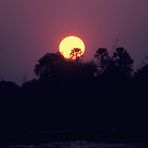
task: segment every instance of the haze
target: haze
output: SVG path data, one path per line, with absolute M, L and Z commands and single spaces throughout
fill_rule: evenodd
M 65 37 L 71 35 L 77 36 L 83 39 L 86 45 L 86 50 L 85 57 L 87 60 L 91 60 L 97 48 L 102 47 L 107 47 L 112 53 L 112 48 L 116 39 L 119 39 L 117 46 L 123 46 L 128 49 L 135 60 L 135 67 L 141 66 L 142 59 L 145 63 L 146 62 L 145 58 L 148 53 L 148 17 L 147 13 L 148 7 L 148 0 L 24 0 L 0 0 L 0 77 L 5 79 L 14 81 L 21 85 L 24 75 L 28 80 L 34 77 L 33 69 L 38 59 L 48 52 L 57 52 L 60 41 Z

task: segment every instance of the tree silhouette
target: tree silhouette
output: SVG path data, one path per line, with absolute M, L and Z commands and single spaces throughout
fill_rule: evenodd
M 112 57 L 113 61 L 116 71 L 117 73 L 118 71 L 118 74 L 125 76 L 123 77 L 127 77 L 131 76 L 131 72 L 133 71 L 132 66 L 133 68 L 133 60 L 130 56 L 130 55 L 125 48 L 119 47 L 121 48 L 116 48 L 116 50 L 114 52 Z
M 148 84 L 148 64 L 147 64 L 145 65 L 136 71 L 134 77 L 134 84 L 133 86 L 134 90 L 134 94 L 137 94 L 135 95 L 140 97 L 139 98 L 137 102 L 138 102 L 139 105 L 141 101 L 146 103 L 143 104 L 142 105 L 144 108 L 144 104 L 147 104 L 148 92 L 147 86 Z M 148 107 L 146 106 L 145 106 L 146 108 Z M 146 101 L 145 99 L 146 97 Z M 148 110 L 147 111 L 148 113 Z
M 143 81 L 147 83 L 148 79 L 148 64 L 145 65 L 139 69 L 135 72 L 135 79 L 141 81 Z
M 76 61 L 80 58 L 82 54 L 82 50 L 79 48 L 74 48 L 73 50 L 72 48 L 70 55 L 70 59 L 76 60 Z
M 18 96 L 19 92 L 19 88 L 14 82 L 2 80 L 1 82 L 0 80 L 0 97 L 6 96 L 9 97 L 16 97 L 17 94 Z
M 58 64 L 66 60 L 64 58 L 61 54 L 57 53 L 48 53 L 45 55 L 40 59 L 39 58 L 38 64 L 35 65 L 35 69 L 34 70 L 35 74 L 39 77 L 40 80 L 49 80 L 54 78 L 59 73 L 56 70 L 58 69 L 56 68 Z
M 104 73 L 107 68 L 109 65 L 111 61 L 111 57 L 110 59 L 108 52 L 106 48 L 99 48 L 96 52 L 95 57 L 97 65 L 97 69 L 99 73 L 100 74 Z
M 35 67 L 34 71 L 38 78 L 26 82 L 20 87 L 15 84 L 15 83 L 7 81 L 0 81 L 0 98 L 1 109 L 8 111 L 9 110 L 8 120 L 10 118 L 9 122 L 4 122 L 7 123 L 14 122 L 15 128 L 12 125 L 12 129 L 17 129 L 20 125 L 20 117 L 23 118 L 21 127 L 28 131 L 26 125 L 31 123 L 30 129 L 34 128 L 34 125 L 38 127 L 34 129 L 40 129 L 45 128 L 45 122 L 48 130 L 53 129 L 52 127 L 58 128 L 63 126 L 64 130 L 66 126 L 77 128 L 77 126 L 89 129 L 95 125 L 95 129 L 102 125 L 122 127 L 127 126 L 127 121 L 131 120 L 131 125 L 142 125 L 145 123 L 144 130 L 148 131 L 147 127 L 148 123 L 145 119 L 148 112 L 147 105 L 147 100 L 148 96 L 147 92 L 148 72 L 148 64 L 139 69 L 132 78 L 132 72 L 133 60 L 125 48 L 116 48 L 112 56 L 109 55 L 107 49 L 103 48 L 99 48 L 96 52 L 95 57 L 96 62 L 86 62 L 79 60 L 82 53 L 81 49 L 74 48 L 71 53 L 71 59 L 69 60 L 65 59 L 60 53 L 48 53 L 39 59 Z M 97 72 L 99 72 L 97 76 L 93 75 Z M 17 117 L 13 115 L 17 113 Z M 122 137 L 120 135 L 116 137 Z M 140 118 L 136 117 L 139 115 Z M 6 116 L 4 116 L 3 121 Z M 28 115 L 26 112 L 27 109 Z

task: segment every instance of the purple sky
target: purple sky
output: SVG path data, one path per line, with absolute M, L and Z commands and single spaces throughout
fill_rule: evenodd
M 12 80 L 20 84 L 25 74 L 28 80 L 34 77 L 33 70 L 38 59 L 48 52 L 55 52 L 58 48 L 58 46 L 62 38 L 69 35 L 76 35 L 84 40 L 87 49 L 85 55 L 85 59 L 92 59 L 95 52 L 98 47 L 107 47 L 112 53 L 112 47 L 116 39 L 119 38 L 118 46 L 123 46 L 127 48 L 135 60 L 135 65 L 140 65 L 145 56 L 148 55 L 148 0 L 0 0 L 0 76 L 3 76 L 7 80 Z

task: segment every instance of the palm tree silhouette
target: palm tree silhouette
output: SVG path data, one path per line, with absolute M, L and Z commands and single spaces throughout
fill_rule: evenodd
M 72 48 L 70 55 L 70 59 L 73 59 L 77 61 L 82 55 L 82 50 L 79 48 L 74 48 L 73 50 Z

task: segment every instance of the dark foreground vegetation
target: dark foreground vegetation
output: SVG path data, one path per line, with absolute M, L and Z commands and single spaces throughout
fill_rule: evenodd
M 66 139 L 69 137 L 79 139 L 96 139 L 98 140 L 105 135 L 102 140 L 107 139 L 109 136 L 111 141 L 116 139 L 129 141 L 138 139 L 144 141 L 148 141 L 148 123 L 147 119 L 148 113 L 148 106 L 147 102 L 148 96 L 148 63 L 136 71 L 133 71 L 133 60 L 125 48 L 116 48 L 113 55 L 109 55 L 107 49 L 99 48 L 96 52 L 93 61 L 85 62 L 78 56 L 80 51 L 75 48 L 71 54 L 77 58 L 74 60 L 67 60 L 63 58 L 63 56 L 58 53 L 48 53 L 41 58 L 35 66 L 34 72 L 38 78 L 27 82 L 26 82 L 20 87 L 13 82 L 3 81 L 5 80 L 0 81 L 0 112 L 1 124 L 0 126 L 3 137 L 9 137 L 11 140 L 16 137 L 22 137 L 22 139 L 27 139 L 24 135 L 28 138 L 28 133 L 37 131 L 39 132 L 46 131 L 48 136 L 53 138 L 59 135 L 58 131 L 65 131 L 65 138 L 64 133 L 60 134 Z M 46 139 L 42 134 L 36 139 Z M 66 130 L 73 130 L 69 132 L 66 137 Z M 78 130 L 77 134 L 73 133 Z

